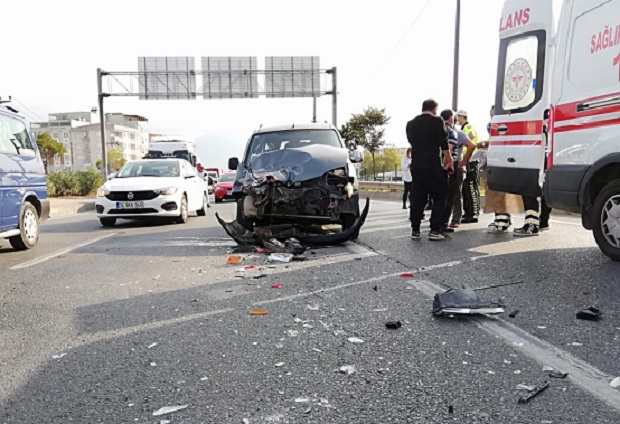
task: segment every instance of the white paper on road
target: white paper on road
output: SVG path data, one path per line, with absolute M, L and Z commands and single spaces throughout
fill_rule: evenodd
M 620 377 L 618 377 L 613 380 L 612 379 L 611 384 L 610 382 L 611 387 L 616 388 L 620 387 Z
M 155 342 L 148 346 L 148 349 L 150 349 L 155 347 L 159 344 Z
M 355 344 L 359 344 L 365 342 L 362 339 L 354 337 L 352 337 L 348 339 L 348 341 Z
M 340 373 L 350 375 L 354 374 L 356 372 L 356 368 L 354 366 L 350 365 L 346 365 L 339 368 Z
M 181 410 L 185 409 L 189 406 L 187 404 L 185 405 L 173 406 L 169 406 L 163 407 L 153 413 L 153 416 L 159 416 L 168 414 L 180 411 Z
M 67 355 L 66 353 L 60 353 L 62 354 L 55 355 L 54 354 L 52 358 L 55 359 L 59 359 Z

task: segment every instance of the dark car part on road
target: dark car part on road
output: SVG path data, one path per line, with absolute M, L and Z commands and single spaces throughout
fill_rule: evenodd
M 599 309 L 592 307 L 588 308 L 580 311 L 576 313 L 576 318 L 582 320 L 597 321 L 601 319 L 602 317 L 602 313 Z
M 521 310 L 517 309 L 515 310 L 509 314 L 509 317 L 512 318 L 516 318 L 516 316 L 521 312 L 519 311 Z
M 402 327 L 402 323 L 399 321 L 389 321 L 391 322 L 386 322 L 385 326 L 388 329 L 396 330 L 401 328 Z
M 540 394 L 544 391 L 549 387 L 549 383 L 548 382 L 544 382 L 543 384 L 537 386 L 529 393 L 519 398 L 518 403 L 520 404 L 524 404 L 528 402 L 532 399 Z
M 295 223 L 291 224 L 272 225 L 264 227 L 255 227 L 252 232 L 235 220 L 229 223 L 225 222 L 216 212 L 216 218 L 228 235 L 241 245 L 247 244 L 252 245 L 264 245 L 264 242 L 274 238 L 278 240 L 293 238 L 297 239 L 303 246 L 325 246 L 342 244 L 354 238 L 363 225 L 368 214 L 370 201 L 366 198 L 366 205 L 362 212 L 357 218 L 352 226 L 345 230 L 333 233 L 314 226 L 306 226 Z
M 307 249 L 306 247 L 302 246 L 298 240 L 294 238 L 289 238 L 283 243 L 273 237 L 267 241 L 264 241 L 263 244 L 267 251 L 271 253 L 287 253 L 297 255 L 304 253 Z
M 552 371 L 550 372 L 549 373 L 549 377 L 553 378 L 562 379 L 566 378 L 569 374 L 565 372 L 559 371 Z
M 504 312 L 505 304 L 500 300 L 494 302 L 486 300 L 482 300 L 472 289 L 459 289 L 457 290 L 449 290 L 443 293 L 439 293 L 435 294 L 433 305 L 433 312 L 436 316 L 443 315 L 464 314 L 462 315 L 483 314 L 498 314 Z

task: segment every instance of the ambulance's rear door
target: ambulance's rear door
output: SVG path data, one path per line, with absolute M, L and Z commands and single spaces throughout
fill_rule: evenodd
M 491 190 L 534 196 L 540 196 L 545 149 L 545 141 L 543 135 L 543 115 L 549 104 L 550 86 L 549 76 L 552 64 L 552 42 L 554 31 L 553 0 L 506 0 L 502 13 L 500 24 L 500 41 L 495 104 L 495 114 L 491 128 L 491 140 L 488 159 L 488 182 Z

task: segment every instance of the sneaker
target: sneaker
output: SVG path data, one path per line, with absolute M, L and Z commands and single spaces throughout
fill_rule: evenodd
M 453 239 L 450 235 L 446 234 L 441 231 L 431 231 L 429 235 L 429 239 L 432 241 L 440 241 Z
M 532 224 L 525 224 L 523 227 L 515 229 L 513 233 L 514 236 L 525 237 L 538 236 L 539 234 L 539 230 L 538 225 Z
M 461 221 L 461 223 L 465 224 L 474 223 L 478 223 L 478 218 L 474 217 L 470 218 L 463 218 Z
M 451 223 L 450 225 L 449 223 L 449 228 L 450 228 L 454 229 L 459 227 L 461 225 L 458 223 Z
M 487 231 L 490 234 L 504 234 L 508 232 L 508 228 L 501 228 L 496 225 L 493 223 L 489 225 Z
M 420 239 L 422 238 L 421 234 L 419 230 L 412 230 L 411 237 L 413 239 Z
M 446 233 L 453 233 L 455 232 L 454 228 L 449 227 L 446 227 L 442 228 L 441 232 Z
M 406 204 L 403 204 L 402 209 L 407 209 L 407 208 Z

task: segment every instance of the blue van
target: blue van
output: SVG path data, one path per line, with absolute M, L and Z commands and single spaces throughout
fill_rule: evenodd
M 49 201 L 47 197 L 46 177 L 44 167 L 28 122 L 9 106 L 0 106 L 0 239 L 6 238 L 16 250 L 25 250 L 34 247 L 39 239 L 39 224 L 49 217 Z

